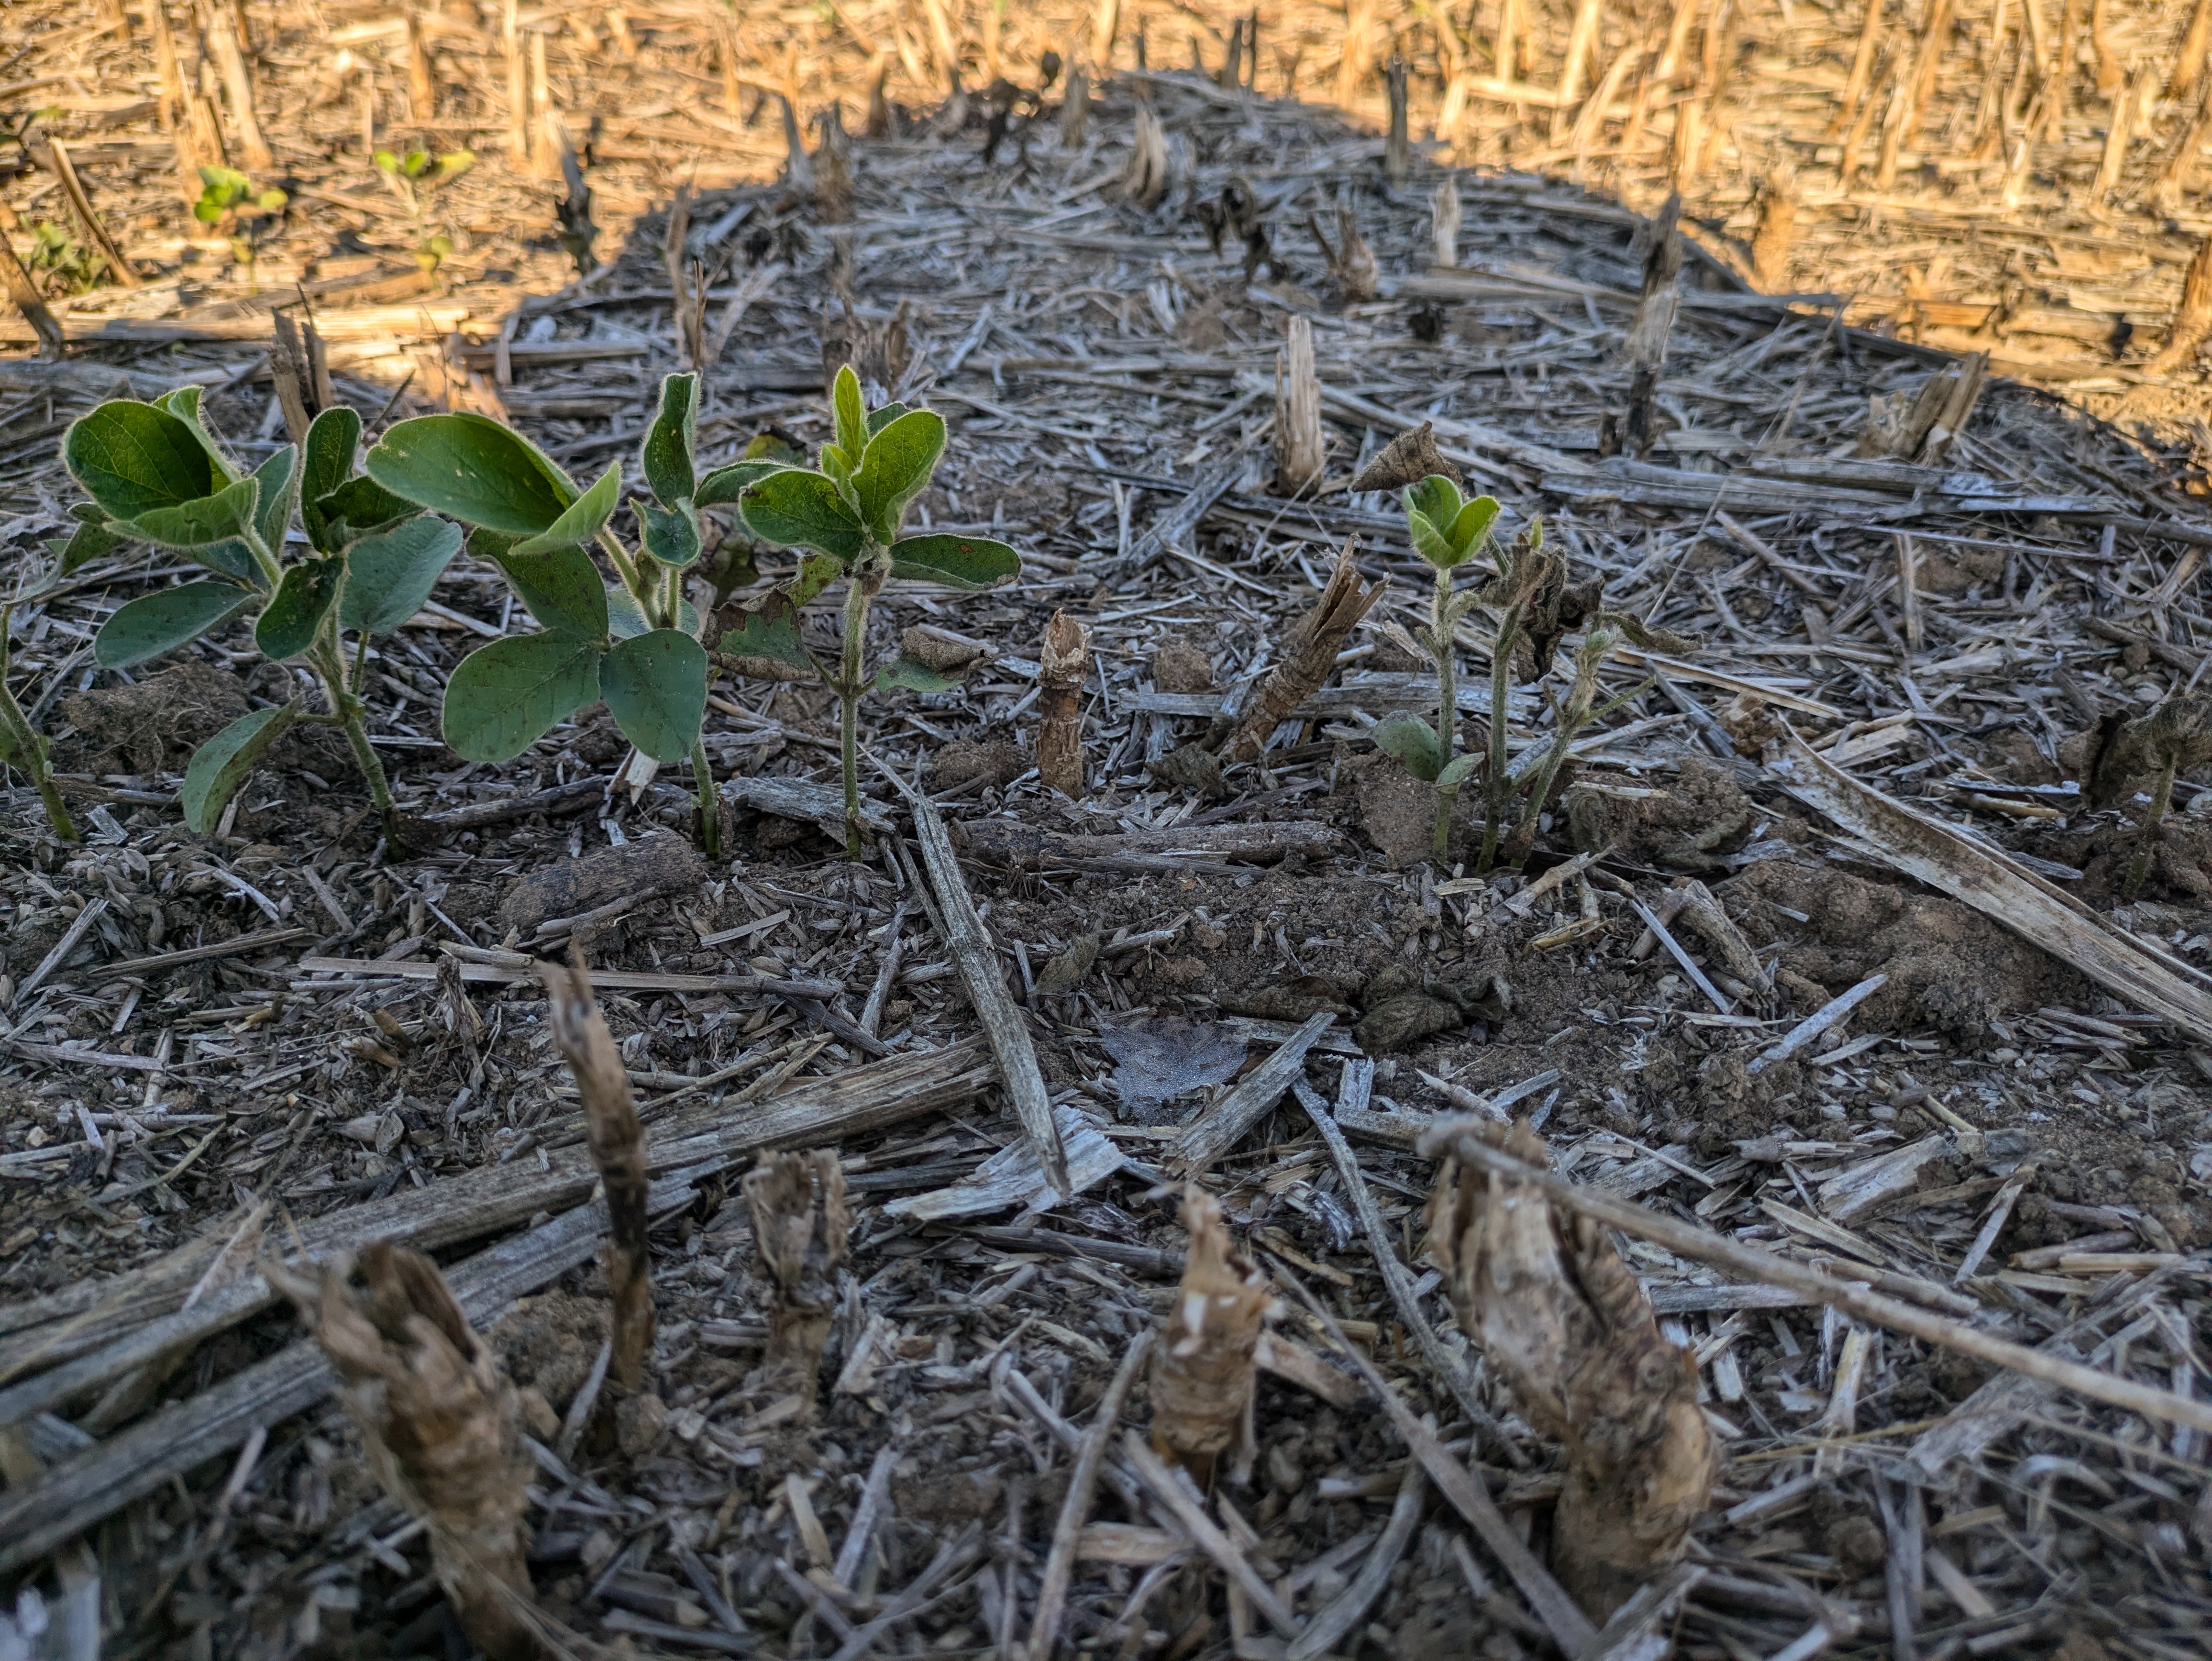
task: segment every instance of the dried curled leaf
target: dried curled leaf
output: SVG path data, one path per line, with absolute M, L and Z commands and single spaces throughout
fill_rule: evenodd
M 1232 1249 L 1218 1202 L 1193 1184 L 1185 1189 L 1183 1220 L 1190 1238 L 1179 1293 L 1165 1320 L 1153 1357 L 1151 1381 L 1153 1445 L 1164 1455 L 1178 1460 L 1203 1485 L 1225 1453 L 1235 1468 L 1248 1466 L 1255 1449 L 1252 1422 L 1255 1349 L 1274 1300 L 1263 1269 Z
M 1541 1195 L 1507 1178 L 1460 1170 L 1449 1160 L 1440 1172 L 1429 1208 L 1430 1248 L 1450 1291 L 1463 1332 L 1476 1335 L 1530 1424 L 1565 1447 L 1564 1481 L 1553 1532 L 1554 1573 L 1584 1609 L 1600 1621 L 1680 1554 L 1691 1525 L 1705 1506 L 1719 1463 L 1699 1406 L 1693 1364 L 1658 1332 L 1649 1304 L 1601 1226 L 1584 1217 L 1559 1218 Z M 1540 1168 L 1547 1159 L 1544 1143 L 1525 1125 L 1492 1132 L 1514 1155 Z
M 799 1391 L 811 1411 L 823 1350 L 836 1304 L 836 1272 L 847 1258 L 851 1220 L 842 1169 L 835 1150 L 826 1150 L 764 1155 L 743 1180 L 761 1269 L 774 1287 L 769 1311 L 770 1336 L 759 1378 L 763 1386 Z
M 1415 484 L 1427 476 L 1442 475 L 1462 485 L 1464 476 L 1442 455 L 1435 442 L 1432 422 L 1424 422 L 1419 427 L 1398 435 L 1370 460 L 1347 488 L 1352 492 L 1395 490 Z
M 540 1653 L 522 1529 L 532 1463 L 524 1448 L 520 1400 L 492 1350 L 477 1337 L 434 1262 L 412 1250 L 379 1244 L 361 1256 L 359 1287 L 348 1259 L 337 1258 L 310 1276 L 267 1263 L 263 1273 L 292 1299 L 344 1385 L 340 1396 L 361 1432 L 370 1469 L 387 1491 L 428 1528 L 436 1574 L 470 1640 L 492 1661 L 524 1661 Z

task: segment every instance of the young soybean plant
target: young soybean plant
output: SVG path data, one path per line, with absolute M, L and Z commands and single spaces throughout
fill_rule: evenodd
M 447 683 L 441 720 L 446 742 L 465 758 L 495 763 L 511 760 L 577 710 L 603 700 L 627 739 L 644 755 L 659 763 L 690 759 L 708 852 L 718 854 L 716 802 L 701 732 L 709 671 L 696 610 L 682 594 L 684 575 L 702 554 L 699 509 L 726 502 L 777 464 L 747 460 L 700 475 L 695 459 L 696 376 L 666 377 L 658 412 L 642 444 L 641 465 L 653 500 L 632 502 L 644 534 L 632 549 L 610 528 L 623 484 L 619 460 L 585 490 L 524 436 L 493 419 L 466 412 L 424 417 L 396 423 L 366 458 L 369 478 L 396 496 L 470 526 L 469 551 L 498 566 L 539 629 L 495 641 L 464 659 Z M 620 586 L 608 587 L 591 554 L 592 545 L 604 554 Z
M 1413 776 L 1437 787 L 1437 806 L 1432 847 L 1432 861 L 1440 872 L 1446 867 L 1450 823 L 1459 790 L 1483 759 L 1477 754 L 1454 755 L 1457 723 L 1454 627 L 1480 598 L 1480 589 L 1453 593 L 1453 573 L 1482 551 L 1500 507 L 1486 494 L 1466 502 L 1450 478 L 1432 473 L 1406 489 L 1402 500 L 1413 549 L 1434 570 L 1431 623 L 1420 637 L 1438 667 L 1439 714 L 1434 727 L 1416 715 L 1401 715 L 1382 724 L 1374 734 L 1376 745 L 1397 757 Z M 1502 694 L 1493 692 L 1493 749 L 1503 742 Z
M 927 485 L 944 452 L 947 429 L 937 414 L 894 403 L 869 412 L 850 366 L 840 368 L 833 386 L 834 441 L 822 447 L 819 471 L 759 463 L 739 464 L 768 469 L 743 486 L 738 505 L 746 528 L 761 541 L 810 551 L 793 577 L 742 616 L 738 626 L 722 634 L 720 650 L 734 656 L 763 658 L 808 672 L 839 697 L 848 855 L 859 857 L 860 822 L 856 764 L 858 702 L 872 683 L 863 670 L 864 645 L 870 605 L 890 576 L 927 581 L 969 590 L 985 588 L 1018 575 L 1020 558 L 1011 546 L 991 539 L 943 534 L 900 535 L 908 507 Z M 846 579 L 840 663 L 832 671 L 819 665 L 800 639 L 799 609 L 841 575 Z M 872 679 L 877 690 L 947 691 L 957 683 L 903 656 L 880 666 Z
M 285 445 L 250 473 L 232 461 L 199 419 L 200 387 L 188 386 L 149 403 L 111 400 L 72 424 L 62 441 L 64 465 L 91 501 L 72 509 L 77 523 L 47 581 L 57 581 L 111 550 L 136 541 L 180 554 L 209 569 L 210 577 L 146 594 L 120 607 L 99 630 L 94 653 L 101 667 L 128 668 L 161 656 L 245 614 L 253 613 L 255 644 L 270 660 L 301 661 L 321 681 L 327 710 L 310 711 L 303 695 L 241 717 L 199 748 L 188 765 L 180 800 L 188 825 L 201 835 L 214 829 L 232 794 L 274 744 L 295 724 L 339 727 L 391 837 L 401 840 L 386 777 L 367 734 L 362 687 L 369 636 L 396 629 L 416 612 L 462 542 L 459 527 L 429 517 L 353 472 L 361 423 L 351 409 L 334 408 L 316 417 L 301 446 Z M 305 557 L 293 558 L 289 536 L 296 517 L 307 537 Z

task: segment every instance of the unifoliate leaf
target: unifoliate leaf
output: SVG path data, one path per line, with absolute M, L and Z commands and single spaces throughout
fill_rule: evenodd
M 496 640 L 462 660 L 447 683 L 442 712 L 442 730 L 447 744 L 465 759 L 491 763 L 512 761 L 558 722 L 599 698 L 603 640 L 565 632 L 550 632 Z
M 152 659 L 187 642 L 238 616 L 255 602 L 255 594 L 228 582 L 200 581 L 158 591 L 127 603 L 109 618 L 95 638 L 94 657 L 102 668 L 127 668 Z
M 1019 557 L 1010 545 L 993 539 L 941 534 L 930 534 L 903 538 L 890 546 L 892 576 L 938 582 L 965 589 L 981 589 L 1010 580 L 1020 573 Z
M 78 521 L 67 538 L 50 538 L 45 544 L 57 561 L 44 586 L 57 583 L 129 541 L 128 537 L 109 528 L 107 525 Z
M 833 382 L 832 399 L 836 445 L 850 464 L 856 464 L 867 445 L 868 431 L 865 405 L 857 376 L 849 363 L 841 366 Z
M 1466 502 L 1459 511 L 1446 533 L 1448 539 L 1462 557 L 1471 557 L 1479 548 L 1499 511 L 1499 504 L 1494 497 L 1484 495 Z
M 1440 528 L 1450 526 L 1461 510 L 1462 496 L 1452 479 L 1440 474 L 1430 474 L 1406 489 L 1402 496 L 1403 506 L 1409 514 L 1419 512 Z
M 254 710 L 226 727 L 196 751 L 187 769 L 179 798 L 187 826 L 197 835 L 208 835 L 216 829 L 230 799 L 270 750 L 298 718 L 302 708 L 297 699 L 283 705 Z
M 208 455 L 218 479 L 225 484 L 234 482 L 241 476 L 209 431 L 201 411 L 204 388 L 197 384 L 187 384 L 155 399 L 154 404 L 185 423 Z
M 688 567 L 698 558 L 702 547 L 696 514 L 689 500 L 678 497 L 672 507 L 665 508 L 641 499 L 633 499 L 632 505 L 643 528 L 643 540 L 647 551 L 664 564 L 679 568 Z
M 563 545 L 578 545 L 593 540 L 608 522 L 619 502 L 622 480 L 620 464 L 612 464 L 596 483 L 562 511 L 550 525 L 515 545 L 512 551 L 518 556 L 537 555 Z
M 699 733 L 707 691 L 708 662 L 703 648 L 694 636 L 677 630 L 660 628 L 619 642 L 602 659 L 599 668 L 600 693 L 625 736 L 645 755 L 664 763 L 688 757 Z
M 863 519 L 880 541 L 888 543 L 896 538 L 908 503 L 928 483 L 945 444 L 945 423 L 934 412 L 917 410 L 898 417 L 869 440 L 854 481 Z
M 252 474 L 258 491 L 254 514 L 255 528 L 264 547 L 280 557 L 300 489 L 300 452 L 289 443 L 273 453 Z
M 810 554 L 803 557 L 793 577 L 781 587 L 794 606 L 803 607 L 842 575 L 842 565 L 835 559 L 820 554 Z
M 578 490 L 565 473 L 527 440 L 496 421 L 470 412 L 455 412 L 405 420 L 391 428 L 367 457 L 367 472 L 377 484 L 406 500 L 474 526 L 526 538 L 547 530 L 578 497 Z
M 393 493 L 364 476 L 348 479 L 318 501 L 306 505 L 302 516 L 317 546 L 326 551 L 337 551 L 362 535 L 392 526 L 423 511 L 416 503 Z
M 870 412 L 866 419 L 866 429 L 871 438 L 890 423 L 908 412 L 908 406 L 903 403 L 893 402 Z
M 948 675 L 912 659 L 902 656 L 880 666 L 874 679 L 878 693 L 898 688 L 925 693 L 939 693 L 957 690 L 962 683 L 958 677 Z
M 1442 769 L 1435 781 L 1439 789 L 1449 791 L 1456 790 L 1483 764 L 1485 759 L 1480 753 L 1471 752 L 1456 757 Z
M 100 508 L 117 520 L 131 520 L 143 514 L 207 497 L 227 484 L 191 425 L 163 408 L 128 400 L 115 400 L 101 405 L 71 424 L 63 440 L 63 459 L 71 476 Z
M 653 495 L 662 508 L 670 508 L 693 494 L 696 482 L 695 465 L 697 375 L 680 373 L 664 378 L 658 412 L 642 443 L 641 452 L 641 468 Z
M 360 415 L 349 407 L 340 404 L 319 412 L 311 423 L 304 441 L 301 492 L 305 501 L 315 502 L 336 490 L 350 477 L 362 428 Z
M 240 538 L 253 526 L 259 490 L 258 481 L 250 476 L 210 496 L 181 504 L 150 508 L 128 522 L 131 534 L 160 547 L 189 551 Z
M 463 536 L 459 526 L 428 514 L 413 517 L 388 530 L 353 541 L 344 552 L 345 578 L 339 606 L 339 622 L 343 628 L 374 634 L 398 629 L 420 611 L 438 580 L 462 545 Z
M 702 508 L 737 502 L 747 488 L 757 481 L 783 469 L 787 464 L 778 459 L 746 459 L 711 471 L 699 479 L 692 498 L 695 508 Z
M 1431 782 L 1437 782 L 1443 764 L 1441 744 L 1432 726 L 1418 716 L 1402 714 L 1385 721 L 1375 729 L 1373 736 L 1376 747 L 1398 758 L 1416 778 Z
M 527 555 L 513 551 L 491 555 L 532 616 L 546 630 L 602 638 L 609 632 L 607 590 L 596 565 L 580 546 L 562 544 L 544 554 Z
M 610 637 L 619 642 L 647 633 L 653 627 L 634 597 L 620 587 L 608 587 L 605 591 Z M 699 620 L 697 610 L 689 599 L 679 601 L 677 627 L 696 635 Z
M 788 468 L 757 481 L 744 491 L 738 506 L 746 527 L 757 538 L 781 545 L 811 548 L 850 564 L 866 547 L 866 534 L 856 515 L 840 494 L 835 483 L 823 473 Z
M 265 657 L 279 660 L 301 655 L 313 645 L 316 635 L 337 596 L 345 566 L 343 559 L 329 557 L 303 561 L 287 568 L 273 598 L 255 622 L 255 643 Z
M 1424 514 L 1409 508 L 1406 514 L 1409 538 L 1416 553 L 1431 566 L 1441 569 L 1450 569 L 1461 561 L 1444 531 Z
M 758 658 L 820 672 L 819 665 L 803 644 L 798 610 L 787 593 L 773 590 L 755 606 L 737 610 L 738 625 L 722 632 L 718 650 L 734 656 Z

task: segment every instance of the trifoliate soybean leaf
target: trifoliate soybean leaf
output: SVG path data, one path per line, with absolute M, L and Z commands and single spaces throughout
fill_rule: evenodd
M 702 548 L 696 515 L 688 500 L 678 498 L 672 507 L 665 508 L 641 499 L 633 499 L 633 507 L 643 528 L 643 539 L 647 551 L 663 563 L 678 568 L 690 567 L 698 557 Z
M 866 423 L 867 433 L 872 437 L 894 421 L 908 412 L 908 406 L 903 403 L 894 402 L 882 406 L 868 414 Z
M 116 519 L 128 520 L 145 513 L 207 497 L 230 482 L 221 476 L 191 426 L 165 409 L 128 400 L 115 400 L 101 405 L 71 424 L 63 441 L 63 459 L 70 475 L 100 508 Z
M 1407 512 L 1422 514 L 1440 528 L 1450 526 L 1461 510 L 1462 496 L 1453 480 L 1440 474 L 1430 474 L 1407 487 L 1403 494 L 1402 503 Z
M 691 496 L 696 484 L 695 463 L 697 376 L 680 373 L 664 378 L 658 412 L 642 443 L 641 452 L 641 469 L 655 499 L 665 508 L 672 508 L 680 500 Z
M 856 514 L 839 494 L 836 483 L 820 472 L 787 468 L 757 481 L 744 490 L 738 504 L 745 526 L 754 537 L 781 545 L 811 548 L 848 563 L 859 557 L 866 545 L 866 534 Z
M 1376 728 L 1373 736 L 1376 747 L 1399 759 L 1417 779 L 1436 782 L 1443 764 L 1441 745 L 1433 727 L 1418 716 L 1403 714 L 1387 719 Z
M 945 445 L 945 428 L 942 418 L 932 411 L 917 410 L 896 418 L 869 441 L 854 481 L 863 519 L 881 542 L 895 540 L 908 502 L 927 484 Z
M 674 762 L 688 756 L 699 733 L 707 691 L 708 659 L 698 640 L 680 630 L 661 628 L 617 643 L 602 660 L 599 669 L 600 693 L 625 736 L 645 755 L 660 762 Z
M 1450 569 L 1461 562 L 1447 535 L 1437 524 L 1418 510 L 1408 508 L 1406 515 L 1410 541 L 1416 553 L 1427 563 L 1438 569 Z
M 901 657 L 880 666 L 874 680 L 878 693 L 899 688 L 925 693 L 939 693 L 956 690 L 962 684 L 958 678 L 948 675 L 909 658 Z
M 841 496 L 849 496 L 854 465 L 852 459 L 842 447 L 834 444 L 824 444 L 819 451 L 817 463 L 820 471 L 838 486 Z
M 1452 522 L 1447 538 L 1464 558 L 1477 551 L 1500 509 L 1496 498 L 1484 495 L 1466 502 Z
M 196 835 L 209 835 L 216 828 L 231 798 L 278 739 L 296 721 L 302 709 L 297 699 L 283 705 L 257 709 L 225 727 L 195 752 L 187 769 L 179 798 L 186 824 Z
M 868 434 L 866 411 L 860 382 L 849 363 L 841 366 L 833 382 L 832 400 L 835 420 L 835 441 L 850 463 L 856 463 L 866 447 Z
M 781 459 L 744 459 L 711 471 L 699 479 L 692 498 L 696 508 L 702 508 L 737 502 L 746 489 L 761 479 L 783 469 L 787 464 Z
M 798 611 L 787 595 L 781 591 L 772 591 L 756 605 L 737 611 L 737 625 L 722 632 L 718 650 L 738 657 L 757 658 L 819 672 L 819 666 L 803 644 Z
M 404 420 L 388 430 L 366 459 L 368 474 L 386 489 L 416 504 L 470 524 L 526 538 L 544 531 L 578 498 L 577 488 L 563 472 L 528 441 L 498 422 L 467 411 Z
M 641 608 L 626 589 L 611 586 L 605 590 L 608 613 L 608 635 L 618 642 L 646 634 L 654 626 L 646 617 Z M 696 635 L 699 619 L 696 608 L 689 599 L 679 601 L 678 626 Z
M 375 634 L 397 630 L 420 611 L 437 581 L 462 545 L 463 535 L 458 525 L 422 514 L 384 532 L 356 539 L 344 551 L 345 578 L 340 603 L 339 623 L 345 629 Z
M 940 534 L 928 534 L 904 538 L 890 546 L 892 576 L 938 582 L 965 589 L 981 589 L 1010 580 L 1019 574 L 1020 558 L 1012 546 L 992 539 Z
M 289 443 L 274 452 L 253 473 L 258 491 L 254 515 L 255 527 L 264 546 L 280 557 L 300 488 L 299 449 Z
M 311 423 L 303 445 L 302 497 L 315 502 L 339 487 L 351 474 L 362 427 L 361 417 L 349 406 L 339 405 L 319 412 Z
M 287 569 L 273 598 L 255 622 L 255 642 L 264 656 L 277 661 L 301 655 L 313 645 L 318 630 L 337 596 L 346 564 L 342 558 L 328 557 L 300 562 Z
M 188 551 L 242 538 L 254 524 L 259 488 L 258 480 L 251 476 L 200 500 L 149 509 L 129 522 L 133 535 L 161 547 Z
M 1480 753 L 1471 752 L 1456 757 L 1441 770 L 1435 782 L 1441 790 L 1455 790 L 1465 783 L 1483 764 L 1485 758 Z
M 609 629 L 607 589 L 596 565 L 580 546 L 564 544 L 544 554 L 526 555 L 514 551 L 492 556 L 532 617 L 545 629 L 598 638 L 605 637 Z
M 146 594 L 120 607 L 100 629 L 95 641 L 94 659 L 104 668 L 126 668 L 150 660 L 185 643 L 240 615 L 255 603 L 256 594 L 228 582 L 198 581 Z
M 538 533 L 516 545 L 512 551 L 519 556 L 537 555 L 565 545 L 580 545 L 594 540 L 611 518 L 619 502 L 622 480 L 620 464 L 612 464 L 596 483 L 562 512 L 553 522 Z
M 194 563 L 267 593 L 268 586 L 265 575 L 252 554 L 242 541 L 227 541 L 186 551 L 185 556 Z
M 781 587 L 794 606 L 804 607 L 844 573 L 841 562 L 824 555 L 809 554 L 803 557 L 793 577 Z
M 318 546 L 327 551 L 338 551 L 358 537 L 393 526 L 423 511 L 420 507 L 363 476 L 348 479 L 306 509 L 302 514 Z
M 442 713 L 442 732 L 447 745 L 465 759 L 491 763 L 512 761 L 554 726 L 599 697 L 599 668 L 605 642 L 562 632 L 509 637 L 493 642 L 461 660 L 447 683 Z
M 204 388 L 196 383 L 177 387 L 154 400 L 155 405 L 185 422 L 208 455 L 217 479 L 227 485 L 242 476 L 209 431 L 202 411 Z

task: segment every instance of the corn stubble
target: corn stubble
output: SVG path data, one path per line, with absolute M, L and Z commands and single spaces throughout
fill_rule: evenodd
M 760 1269 L 772 1287 L 769 1305 L 769 1338 L 762 1366 L 754 1378 L 757 1388 L 800 1396 L 803 1417 L 811 1417 L 816 1407 L 822 1358 L 836 1306 L 836 1273 L 847 1257 L 851 1219 L 840 1161 L 835 1149 L 767 1154 L 743 1179 Z
M 1648 1301 L 1601 1226 L 1584 1217 L 1559 1218 L 1541 1195 L 1518 1183 L 1443 1164 L 1429 1208 L 1430 1250 L 1446 1279 L 1461 1326 L 1503 1378 L 1528 1423 L 1565 1447 L 1564 1483 L 1553 1526 L 1553 1569 L 1565 1589 L 1597 1621 L 1681 1555 L 1689 1529 L 1705 1506 L 1718 1469 L 1717 1454 L 1697 1400 L 1697 1376 L 1686 1355 L 1659 1334 Z M 1514 1156 L 1542 1167 L 1547 1147 L 1525 1124 L 1493 1132 Z
M 1232 1248 L 1218 1202 L 1194 1185 L 1185 1190 L 1183 1219 L 1189 1239 L 1180 1289 L 1154 1349 L 1150 1384 L 1152 1444 L 1159 1452 L 1181 1463 L 1202 1486 L 1209 1482 L 1225 1456 L 1234 1475 L 1249 1467 L 1255 1450 L 1253 1426 L 1255 1354 L 1262 1326 L 1275 1302 L 1265 1271 Z
M 294 1302 L 344 1386 L 340 1398 L 361 1433 L 370 1469 L 384 1488 L 428 1528 L 435 1574 L 469 1639 L 489 1661 L 525 1661 L 541 1653 L 544 1619 L 537 1612 L 525 1560 L 526 1488 L 532 1465 L 524 1445 L 520 1401 L 493 1349 L 477 1337 L 434 1262 L 415 1251 L 380 1244 L 361 1255 L 357 1286 L 351 1261 L 341 1258 L 304 1275 L 270 1264 L 263 1270 Z

